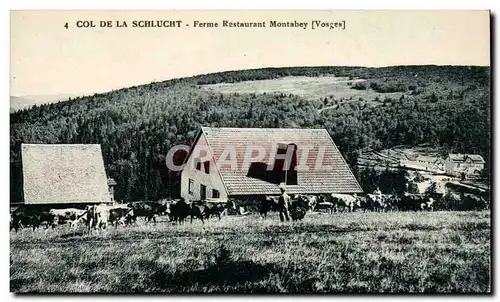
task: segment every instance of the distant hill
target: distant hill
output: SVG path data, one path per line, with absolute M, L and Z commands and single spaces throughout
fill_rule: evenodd
M 460 66 L 402 66 L 379 68 L 349 67 L 304 67 L 270 68 L 222 72 L 147 84 L 83 97 L 74 98 L 70 101 L 47 104 L 11 113 L 10 145 L 11 175 L 11 201 L 22 201 L 20 143 L 99 143 L 102 147 L 107 174 L 116 180 L 116 200 L 151 200 L 178 195 L 179 183 L 178 174 L 167 170 L 164 157 L 171 147 L 178 144 L 191 144 L 201 126 L 222 127 L 282 127 L 323 128 L 328 131 L 351 167 L 355 168 L 359 155 L 368 148 L 379 150 L 401 145 L 411 147 L 423 143 L 458 153 L 479 153 L 489 162 L 491 135 L 490 69 L 486 67 Z M 352 85 L 340 84 L 318 81 L 317 77 L 335 77 L 348 79 Z M 306 86 L 314 82 L 319 84 L 311 89 L 300 90 L 298 85 Z M 265 81 L 266 89 L 259 88 L 262 82 L 252 83 L 252 81 Z M 293 89 L 285 89 L 292 79 Z M 221 85 L 242 82 L 243 85 Z
M 76 95 L 68 94 L 63 94 L 59 95 L 38 95 L 16 96 L 10 96 L 10 113 L 21 109 L 25 109 L 30 107 L 34 105 L 40 105 L 52 103 L 56 103 L 62 101 L 66 101 L 70 98 L 76 97 Z

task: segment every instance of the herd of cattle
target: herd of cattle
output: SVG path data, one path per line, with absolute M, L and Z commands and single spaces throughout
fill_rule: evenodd
M 136 223 L 138 217 L 143 217 L 145 221 L 150 222 L 151 221 L 156 222 L 156 216 L 169 215 L 169 221 L 183 223 L 190 215 L 192 223 L 193 218 L 199 219 L 203 222 L 217 215 L 219 219 L 227 213 L 228 209 L 235 208 L 233 201 L 228 201 L 223 203 L 217 202 L 202 201 L 188 202 L 184 200 L 178 200 L 167 202 L 157 202 L 151 201 L 112 205 L 90 205 L 83 209 L 72 208 L 60 209 L 38 209 L 27 206 L 21 206 L 11 213 L 10 225 L 10 229 L 17 231 L 21 228 L 26 227 L 30 227 L 34 230 L 42 226 L 54 228 L 61 224 L 67 224 L 71 227 L 76 228 L 80 222 L 84 224 L 89 232 L 105 229 L 110 225 L 116 227 L 120 224 L 129 225 Z
M 177 200 L 159 202 L 149 201 L 112 205 L 89 205 L 84 209 L 71 208 L 63 209 L 36 209 L 27 205 L 19 207 L 11 213 L 10 229 L 17 231 L 24 227 L 30 227 L 34 230 L 43 225 L 47 228 L 65 224 L 75 229 L 79 224 L 85 224 L 87 232 L 98 231 L 104 229 L 111 225 L 115 227 L 119 225 L 131 225 L 136 223 L 138 217 L 143 217 L 146 222 L 155 221 L 157 216 L 168 216 L 168 221 L 182 224 L 188 218 L 192 221 L 196 218 L 203 223 L 213 217 L 220 219 L 229 213 L 248 215 L 250 207 L 240 204 L 237 208 L 238 200 L 222 200 L 187 201 L 182 199 Z M 302 195 L 297 194 L 284 199 L 279 196 L 262 196 L 254 201 L 262 218 L 266 218 L 268 212 L 273 211 L 279 212 L 281 221 L 285 217 L 293 221 L 302 220 L 307 212 L 321 211 L 331 213 L 340 212 L 367 211 L 382 212 L 398 210 L 403 211 L 434 210 L 435 204 L 435 198 L 427 196 L 406 193 L 401 196 L 386 194 L 368 194 L 361 196 L 342 194 Z M 477 201 L 483 203 L 484 199 Z

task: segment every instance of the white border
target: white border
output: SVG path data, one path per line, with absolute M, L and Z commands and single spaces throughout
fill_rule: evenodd
M 316 0 L 298 1 L 284 1 L 279 4 L 266 0 L 229 1 L 213 0 L 209 1 L 197 0 L 187 0 L 167 3 L 149 0 L 125 0 L 113 2 L 105 2 L 101 0 L 56 1 L 52 0 L 38 1 L 34 0 L 14 1 L 0 1 L 1 11 L 1 28 L 0 33 L 4 44 L 1 50 L 5 66 L 9 66 L 10 56 L 9 58 L 10 45 L 9 10 L 14 9 L 111 9 L 140 10 L 153 9 L 246 9 L 341 9 L 358 9 L 363 10 L 372 9 L 491 9 L 496 15 L 500 12 L 498 0 L 450 1 L 423 0 L 417 1 L 396 1 L 380 0 L 376 1 L 364 0 L 342 0 L 333 2 Z M 9 301 L 25 297 L 15 297 L 9 293 L 9 237 L 7 230 L 9 191 L 9 121 L 6 116 L 9 111 L 9 69 L 4 67 L 1 80 L 2 94 L 6 98 L 1 104 L 2 113 L 4 118 L 0 118 L 1 141 L 4 156 L 1 162 L 2 180 L 1 200 L 4 204 L 4 210 L 0 212 L 2 225 L 1 242 L 1 292 L 0 297 Z M 392 300 L 424 298 L 418 297 L 391 296 L 355 297 L 318 296 L 313 299 L 324 300 L 334 298 L 338 301 L 355 299 Z M 123 299 L 123 297 L 100 296 L 76 296 L 71 299 L 80 300 L 94 299 L 98 301 Z M 459 299 L 477 299 L 478 297 L 465 296 L 459 297 L 425 297 L 426 301 L 443 300 L 453 301 Z M 148 301 L 157 301 L 165 299 L 170 299 L 174 297 L 150 296 L 131 296 L 130 300 L 148 299 Z M 220 297 L 208 296 L 203 299 L 209 300 L 230 299 L 253 300 L 263 297 Z M 66 297 L 41 296 L 37 298 L 41 301 L 51 301 L 55 299 L 62 299 Z M 175 297 L 179 300 L 194 299 L 200 299 L 200 297 Z M 274 300 L 291 299 L 293 297 L 267 297 Z M 499 105 L 494 105 L 494 117 L 498 116 Z M 494 286 L 498 291 L 499 276 L 495 274 L 496 278 Z M 499 141 L 497 127 L 495 127 L 494 132 L 495 141 Z M 495 176 L 494 188 L 499 188 L 498 176 Z M 496 265 L 500 261 L 498 254 L 498 247 L 495 251 Z M 292 299 L 311 299 L 311 297 L 301 296 Z M 496 239 L 498 232 L 498 220 L 494 232 Z M 496 75 L 494 85 L 498 90 L 498 79 Z M 495 206 L 495 217 L 498 217 L 498 206 Z M 496 74 L 496 66 L 492 66 L 492 74 Z M 494 52 L 493 56 L 498 53 L 497 48 Z M 499 160 L 495 160 L 495 169 L 497 164 Z M 493 38 L 497 38 L 497 30 Z

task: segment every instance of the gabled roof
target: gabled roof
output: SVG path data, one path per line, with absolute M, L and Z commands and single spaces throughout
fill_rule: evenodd
M 452 161 L 457 162 L 464 162 L 469 158 L 475 163 L 486 163 L 481 155 L 473 154 L 449 154 L 449 157 Z
M 65 203 L 97 203 L 110 201 L 106 175 L 100 145 L 94 144 L 90 145 L 54 144 L 21 144 L 22 157 L 24 201 L 28 204 Z
M 482 156 L 480 155 L 474 154 L 470 154 L 468 155 L 467 155 L 473 162 L 478 163 L 485 163 L 485 162 Z
M 298 185 L 287 185 L 287 193 L 362 193 L 362 190 L 329 134 L 325 129 L 297 129 L 275 128 L 220 128 L 202 127 L 202 132 L 206 139 L 213 158 L 217 163 L 227 146 L 234 146 L 238 169 L 232 169 L 228 166 L 220 166 L 219 171 L 229 195 L 280 194 L 279 185 L 247 176 L 248 170 L 241 169 L 244 158 L 245 151 L 248 146 L 260 146 L 266 151 L 266 155 L 260 162 L 269 163 L 271 153 L 274 156 L 278 144 L 297 144 L 297 156 L 299 165 L 303 154 L 307 161 L 308 171 L 298 170 Z M 321 149 L 325 149 L 322 164 L 330 169 L 315 169 L 316 160 L 321 157 Z M 306 147 L 310 148 L 308 156 L 302 150 Z

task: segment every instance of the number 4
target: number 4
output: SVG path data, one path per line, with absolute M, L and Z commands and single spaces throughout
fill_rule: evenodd
M 66 22 L 64 26 L 67 30 L 68 28 L 68 23 Z

